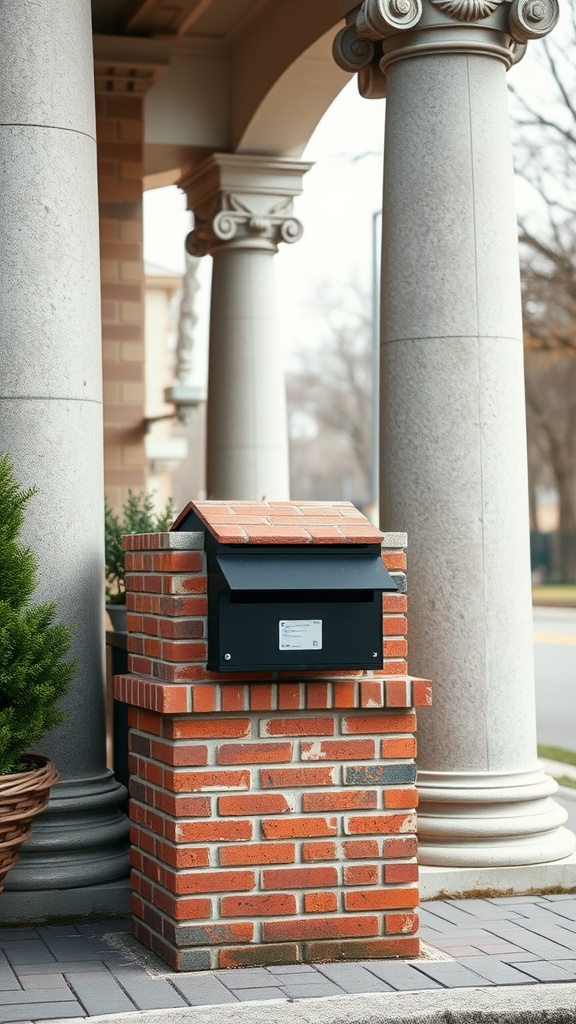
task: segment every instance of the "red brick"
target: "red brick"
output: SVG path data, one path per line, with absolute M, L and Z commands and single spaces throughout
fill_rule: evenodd
M 391 815 L 373 815 L 348 818 L 346 825 L 346 832 L 351 835 L 366 834 L 387 834 L 399 832 L 416 832 L 416 816 L 412 814 Z
M 344 734 L 358 734 L 362 733 L 371 734 L 399 732 L 410 733 L 416 730 L 416 717 L 414 713 L 398 714 L 391 713 L 387 714 L 374 713 L 373 715 L 346 716 L 342 722 L 342 730 Z
M 153 898 L 154 905 L 160 910 L 176 920 L 195 920 L 205 918 L 211 918 L 213 913 L 212 900 L 205 898 L 176 897 L 155 886 Z
M 302 859 L 307 862 L 309 861 L 314 862 L 324 860 L 335 860 L 337 856 L 337 850 L 335 842 L 306 842 L 302 844 Z
M 357 961 L 365 959 L 378 959 L 388 957 L 398 957 L 413 958 L 419 955 L 420 949 L 419 939 L 413 937 L 383 938 L 361 940 L 335 940 L 317 941 L 308 943 L 306 949 L 307 959 L 311 962 L 328 962 Z
M 251 724 L 248 718 L 229 719 L 219 718 L 205 720 L 194 718 L 176 718 L 164 722 L 164 735 L 168 738 L 178 739 L 189 738 L 234 738 L 249 737 L 251 732 Z
M 274 705 L 273 698 L 273 690 L 270 684 L 253 685 L 249 689 L 250 709 L 254 711 L 268 711 L 273 710 Z
M 304 909 L 306 913 L 335 913 L 338 909 L 338 895 L 334 892 L 319 892 L 317 893 L 306 893 L 304 896 Z
M 207 765 L 208 761 L 208 751 L 206 745 L 193 745 L 189 744 L 183 745 L 172 745 L 168 743 L 156 742 L 152 742 L 152 757 L 157 760 L 169 765 L 196 765 L 198 766 Z
M 386 863 L 383 870 L 384 882 L 388 884 L 411 882 L 418 880 L 418 865 L 415 863 Z
M 218 842 L 243 841 L 252 839 L 253 826 L 251 821 L 224 820 L 226 821 L 215 820 L 211 821 L 192 822 L 182 821 L 176 824 L 176 842 Z
M 284 915 L 291 915 L 297 912 L 295 895 L 290 894 L 264 894 L 255 896 L 235 897 L 227 896 L 220 899 L 220 912 L 223 917 L 252 917 Z
M 375 707 L 384 707 L 383 681 L 379 680 L 367 680 L 360 683 L 360 705 L 362 708 Z
M 200 551 L 170 551 L 153 555 L 153 567 L 155 571 L 166 572 L 201 572 L 203 568 L 203 553 Z
M 402 914 L 393 913 L 384 915 L 384 929 L 387 934 L 409 934 L 418 931 L 419 917 L 417 913 L 410 913 Z
M 291 816 L 287 818 L 264 819 L 261 823 L 262 833 L 265 839 L 307 838 L 318 836 L 327 836 L 336 835 L 338 830 L 338 823 L 336 818 L 329 818 L 297 817 Z
M 353 708 L 357 706 L 356 693 L 356 683 L 351 681 L 344 681 L 340 682 L 336 682 L 333 687 L 333 706 L 337 708 Z
M 219 747 L 217 753 L 217 764 L 247 764 L 291 762 L 293 758 L 293 746 L 291 742 L 277 743 L 256 742 L 258 743 L 226 744 Z
M 316 682 L 307 682 L 305 691 L 306 695 L 306 708 L 311 709 L 324 709 L 330 706 L 329 702 L 328 683 Z
M 413 702 L 414 706 L 419 707 L 431 706 L 433 701 L 433 692 L 431 680 L 419 679 L 412 679 Z
M 304 701 L 302 684 L 296 683 L 281 683 L 278 687 L 278 708 L 285 710 L 298 710 L 304 706 L 303 701 Z
M 406 554 L 403 552 L 382 552 L 382 560 L 385 566 L 389 570 L 406 570 Z
M 335 726 L 334 717 L 327 717 L 323 718 L 302 716 L 298 718 L 278 718 L 266 720 L 261 724 L 261 734 L 265 736 L 334 736 Z
M 407 611 L 407 594 L 389 593 L 382 594 L 383 600 L 382 604 L 384 612 L 393 613 L 401 613 Z
M 387 639 L 385 638 L 383 642 L 383 654 L 385 659 L 396 658 L 406 658 L 408 650 L 408 645 L 406 639 Z M 399 706 L 407 706 L 405 704 Z
M 215 770 L 192 772 L 173 771 L 166 769 L 164 773 L 164 787 L 173 792 L 204 790 L 209 789 L 217 791 L 235 787 L 247 790 L 250 786 L 250 774 L 249 770 L 233 771 Z
M 205 868 L 210 867 L 210 851 L 206 848 L 196 847 L 185 847 L 173 846 L 167 843 L 160 842 L 157 844 L 156 855 L 163 863 L 167 864 L 176 869 Z
M 180 872 L 176 874 L 166 871 L 166 887 L 178 894 L 222 892 L 252 890 L 255 886 L 255 876 L 253 871 L 229 870 L 231 871 L 208 871 Z
M 245 692 L 245 686 L 236 684 L 222 685 L 221 696 L 221 703 L 222 711 L 230 712 L 235 711 L 240 711 L 244 710 Z
M 407 837 L 385 839 L 383 843 L 383 849 L 382 854 L 384 858 L 408 858 L 415 857 L 417 853 L 417 839 L 413 836 L 405 836 Z
M 393 888 L 389 887 L 351 892 L 345 892 L 344 896 L 345 908 L 349 911 L 364 911 L 403 908 L 407 909 L 417 906 L 419 901 L 418 888 Z
M 375 754 L 375 742 L 371 739 L 354 740 L 302 741 L 301 746 L 301 760 L 306 761 L 320 761 L 330 759 L 345 761 L 374 758 Z
M 290 811 L 291 809 L 285 795 L 278 793 L 253 793 L 245 795 L 219 796 L 218 801 L 218 811 L 220 815 L 282 814 Z
M 377 809 L 378 795 L 375 790 L 339 791 L 331 791 L 325 792 L 313 793 L 304 793 L 303 798 L 302 810 L 306 812 L 331 811 L 357 809 Z
M 177 575 L 166 575 L 158 577 L 162 582 L 161 591 L 162 595 L 173 596 L 200 594 L 207 593 L 207 576 L 199 574 L 195 576 Z M 157 592 L 152 588 L 157 586 L 153 576 L 146 576 L 147 583 L 146 590 L 149 592 Z M 153 581 L 153 587 L 148 583 L 149 579 Z
M 335 784 L 335 768 L 325 766 L 321 768 L 286 768 L 280 769 L 266 768 L 260 770 L 260 784 L 262 789 L 293 787 L 309 787 Z
M 207 658 L 207 645 L 203 642 L 192 642 L 185 640 L 164 640 L 161 645 L 161 653 L 147 652 L 154 657 L 161 657 L 166 661 L 179 663 L 184 662 L 205 662 Z M 215 710 L 214 706 L 206 710 Z
M 342 847 L 346 858 L 353 860 L 379 857 L 379 845 L 377 840 L 371 840 L 364 839 L 360 840 L 347 840 L 343 842 Z
M 260 945 L 252 944 L 248 946 L 221 949 L 218 954 L 218 968 L 223 969 L 227 968 L 248 967 L 281 964 L 296 964 L 301 962 L 301 951 L 299 945 L 295 943 L 285 943 L 283 944 L 268 944 Z
M 139 729 L 154 735 L 161 735 L 162 727 L 162 717 L 145 710 L 138 710 L 138 715 L 137 720 Z
M 275 869 L 263 869 L 262 874 L 262 881 L 261 888 L 267 890 L 282 889 L 286 890 L 297 889 L 307 889 L 319 887 L 333 887 L 338 884 L 338 873 L 336 868 L 332 866 L 314 867 L 302 867 Z
M 211 805 L 211 801 L 209 797 L 205 797 L 181 795 L 176 795 L 159 790 L 154 792 L 154 803 L 157 809 L 173 816 L 186 817 L 210 817 L 212 813 Z
M 419 794 L 415 787 L 399 788 L 398 789 L 386 787 L 384 789 L 384 806 L 388 809 L 412 809 L 417 807 Z
M 408 629 L 408 625 L 406 617 L 402 615 L 383 615 L 383 632 L 385 636 L 393 636 L 402 637 L 406 635 Z
M 379 924 L 377 916 L 347 917 L 338 918 L 332 915 L 326 919 L 315 918 L 286 921 L 263 921 L 262 926 L 262 937 L 264 941 L 292 940 L 305 940 L 321 938 L 369 936 L 377 936 L 379 929 Z
M 361 864 L 359 865 L 345 865 L 343 871 L 344 884 L 348 886 L 355 885 L 374 885 L 378 883 L 379 879 L 379 869 L 377 864 Z
M 381 756 L 384 758 L 415 758 L 417 750 L 415 737 L 396 737 L 383 739 Z
M 232 847 L 221 846 L 219 852 L 219 859 L 222 866 L 242 865 L 289 864 L 294 864 L 296 855 L 295 845 L 291 843 L 264 843 L 244 844 Z

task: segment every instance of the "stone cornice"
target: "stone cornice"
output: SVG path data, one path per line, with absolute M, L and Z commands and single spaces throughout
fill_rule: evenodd
M 124 95 L 145 95 L 159 77 L 168 69 L 170 62 L 170 45 L 162 41 L 139 38 L 99 35 L 95 35 L 93 39 L 94 54 L 95 87 L 97 93 L 112 93 Z
M 386 70 L 391 63 L 415 55 L 426 55 L 434 53 L 480 53 L 500 59 L 508 68 L 523 57 L 528 41 L 543 37 L 553 29 L 559 18 L 559 0 L 438 0 L 367 0 L 355 5 L 349 0 L 341 0 L 347 24 L 335 38 L 333 50 L 336 63 L 347 72 L 358 73 L 359 91 L 368 98 L 379 98 L 386 95 Z
M 281 242 L 296 242 L 302 235 L 302 226 L 293 214 L 293 199 L 302 192 L 302 177 L 312 167 L 309 163 L 248 155 L 214 154 L 197 169 L 182 177 L 178 185 L 187 195 L 189 207 L 195 214 L 195 227 L 188 237 L 186 244 L 188 252 L 194 256 L 201 256 L 225 248 L 249 248 L 275 252 Z

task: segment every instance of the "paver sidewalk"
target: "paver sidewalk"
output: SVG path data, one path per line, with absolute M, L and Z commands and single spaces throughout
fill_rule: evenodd
M 236 1003 L 256 1000 L 297 999 L 356 993 L 400 992 L 536 984 L 540 982 L 576 982 L 576 895 L 563 894 L 472 900 L 427 901 L 421 908 L 421 934 L 425 944 L 424 953 L 418 960 L 384 960 L 331 964 L 281 966 L 183 974 L 171 973 L 164 963 L 132 939 L 126 919 L 94 923 L 0 929 L 0 1022 L 43 1021 L 148 1010 Z

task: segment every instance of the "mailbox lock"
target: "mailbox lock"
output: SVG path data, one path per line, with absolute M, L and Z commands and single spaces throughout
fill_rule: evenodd
M 225 653 L 224 656 L 224 660 L 229 661 L 230 661 L 232 656 L 231 655 L 230 653 Z
M 377 658 L 378 656 L 378 652 L 373 652 L 372 655 L 373 658 Z

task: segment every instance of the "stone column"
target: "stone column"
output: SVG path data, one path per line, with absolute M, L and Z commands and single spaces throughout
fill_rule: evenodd
M 273 257 L 282 241 L 290 243 L 299 240 L 303 229 L 292 213 L 293 199 L 302 192 L 302 179 L 311 164 L 267 157 L 215 154 L 178 183 L 187 194 L 189 208 L 194 212 L 196 226 L 187 239 L 187 250 L 193 255 L 213 255 L 207 419 L 207 493 L 210 498 L 285 500 L 289 497 L 288 443 L 284 374 L 279 344 Z
M 363 95 L 387 96 L 384 176 L 381 344 L 381 528 L 409 531 L 411 670 L 434 680 L 434 704 L 419 720 L 420 860 L 423 865 L 470 869 L 451 891 L 483 886 L 530 885 L 537 877 L 526 872 L 519 881 L 478 882 L 478 868 L 544 864 L 568 857 L 575 848 L 575 837 L 562 826 L 567 814 L 550 798 L 558 787 L 539 767 L 536 758 L 521 305 L 505 73 L 523 54 L 527 40 L 549 32 L 559 16 L 556 0 L 367 0 L 360 7 L 344 1 L 348 24 L 336 40 L 335 55 L 341 65 L 358 72 Z
M 41 741 L 40 749 L 57 763 L 63 778 L 53 792 L 49 811 L 38 820 L 18 866 L 8 875 L 0 913 L 2 920 L 85 911 L 111 911 L 122 903 L 114 882 L 126 875 L 126 820 L 117 807 L 124 794 L 105 765 L 103 654 L 103 526 L 101 362 L 94 94 L 89 0 L 38 0 L 32 5 L 10 1 L 0 4 L 0 259 L 2 266 L 0 333 L 0 445 L 11 454 L 18 480 L 40 490 L 30 505 L 24 539 L 36 549 L 41 567 L 37 600 L 56 600 L 59 618 L 76 626 L 74 649 L 80 665 L 71 696 L 66 700 L 67 722 Z

